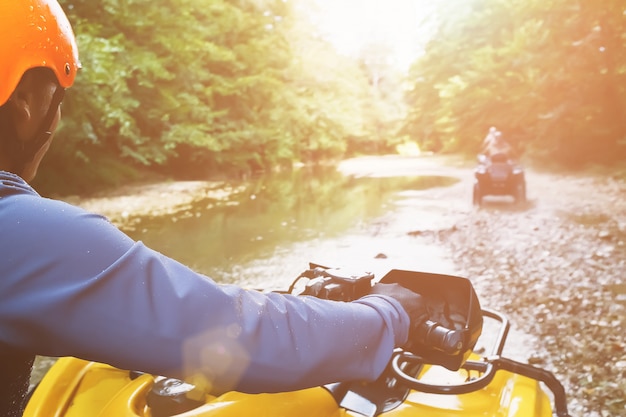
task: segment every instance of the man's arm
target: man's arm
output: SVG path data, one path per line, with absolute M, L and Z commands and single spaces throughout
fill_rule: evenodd
M 247 291 L 237 286 L 220 285 L 179 263 L 148 248 L 140 242 L 134 242 L 103 218 L 59 202 L 39 198 L 19 196 L 2 215 L 12 241 L 3 238 L 0 250 L 6 258 L 0 292 L 0 337 L 3 342 L 47 356 L 72 356 L 108 363 L 118 367 L 188 379 L 199 378 L 215 391 L 237 389 L 251 392 L 291 390 L 341 380 L 374 379 L 382 372 L 394 348 L 406 341 L 409 326 L 407 314 L 396 301 L 384 296 L 371 296 L 357 302 L 347 303 Z

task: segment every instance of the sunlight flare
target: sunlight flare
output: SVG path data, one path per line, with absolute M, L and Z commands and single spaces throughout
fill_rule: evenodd
M 421 54 L 425 43 L 432 32 L 432 25 L 428 25 L 429 17 L 434 11 L 433 3 L 425 0 L 318 0 L 320 11 L 319 26 L 340 53 L 351 55 L 357 55 L 361 54 L 374 45 L 383 46 L 387 49 L 391 63 L 400 67 L 407 67 L 417 57 Z

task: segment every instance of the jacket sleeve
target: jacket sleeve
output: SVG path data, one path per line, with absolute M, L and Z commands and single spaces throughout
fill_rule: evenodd
M 373 294 L 351 303 L 347 303 L 248 290 L 232 285 L 222 285 L 131 239 L 103 218 L 58 201 L 28 196 L 15 196 L 11 205 L 0 205 L 0 216 L 5 234 L 0 241 L 3 273 L 0 282 L 0 341 L 46 356 L 71 356 L 108 363 L 113 366 L 181 378 L 205 385 L 214 393 L 235 389 L 247 392 L 269 392 L 291 390 L 344 380 L 375 379 L 382 372 L 394 348 L 406 341 L 409 323 L 408 315 L 394 299 Z

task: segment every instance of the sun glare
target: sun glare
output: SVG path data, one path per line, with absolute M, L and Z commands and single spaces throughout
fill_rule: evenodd
M 359 54 L 370 45 L 375 44 L 385 45 L 389 50 L 389 54 L 393 64 L 403 68 L 407 67 L 422 51 L 423 46 L 429 35 L 430 29 L 424 22 L 432 12 L 433 2 L 429 0 L 317 0 L 321 12 L 319 26 L 328 36 L 330 40 L 341 53 L 352 55 Z

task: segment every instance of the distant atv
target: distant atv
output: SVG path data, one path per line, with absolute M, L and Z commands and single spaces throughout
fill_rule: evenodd
M 474 172 L 475 178 L 473 193 L 473 203 L 476 205 L 482 205 L 484 196 L 491 195 L 509 195 L 513 197 L 515 202 L 519 204 L 526 202 L 526 187 L 525 176 L 523 168 L 509 159 L 506 154 L 494 154 L 490 158 L 484 155 L 479 155 L 479 164 Z

